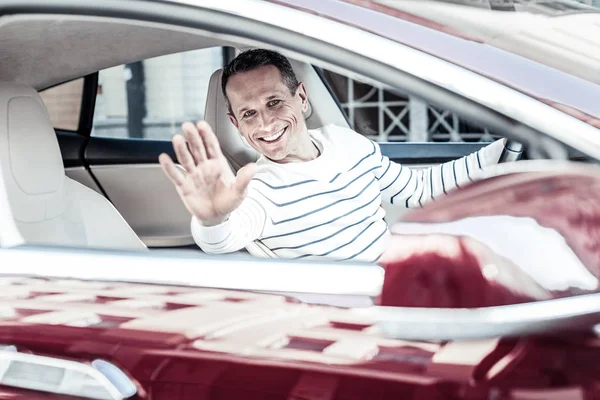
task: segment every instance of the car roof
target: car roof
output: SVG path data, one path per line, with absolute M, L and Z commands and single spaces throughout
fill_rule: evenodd
M 600 85 L 600 42 L 596 39 L 600 34 L 600 1 L 596 0 L 597 7 L 580 3 L 574 0 L 438 0 L 332 0 L 321 2 L 308 2 L 301 0 L 266 0 L 271 2 L 347 22 L 351 20 L 353 25 L 372 32 L 381 33 L 376 27 L 382 22 L 375 14 L 353 10 L 351 6 L 358 6 L 402 21 L 420 25 L 435 31 L 498 48 Z M 407 35 L 383 35 L 387 38 L 414 46 L 415 38 Z M 346 8 L 338 3 L 347 3 Z
M 590 81 L 596 83 L 600 83 L 600 42 L 596 39 L 600 33 L 600 9 L 585 5 L 571 0 L 534 2 L 530 1 L 507 2 L 455 0 L 416 0 L 376 0 L 376 4 L 403 11 L 443 26 L 479 42 L 519 55 Z
M 589 7 L 584 12 L 565 12 L 559 15 L 540 12 L 545 8 L 539 6 L 534 13 L 521 8 L 519 12 L 506 12 L 433 0 L 339 0 L 307 2 L 302 0 L 267 0 L 283 5 L 351 25 L 430 54 L 480 74 L 526 94 L 563 111 L 596 127 L 600 127 L 600 43 L 593 38 L 600 37 L 600 9 Z M 552 9 L 553 5 L 550 1 L 545 9 Z
M 419 16 L 416 10 L 420 4 L 436 4 L 435 10 L 446 10 L 449 16 L 456 15 L 456 9 L 447 10 L 443 7 L 460 7 L 454 4 L 405 0 L 394 2 L 355 0 L 336 1 L 272 0 L 270 6 L 297 9 L 360 28 L 430 54 L 502 83 L 596 126 L 600 126 L 600 89 L 595 75 L 600 75 L 600 60 L 595 58 L 597 44 L 586 42 L 587 49 L 579 53 L 589 55 L 584 62 L 574 57 L 566 57 L 564 65 L 577 71 L 543 63 L 543 53 L 536 59 L 526 58 L 484 42 L 460 27 L 449 26 L 447 20 L 436 22 L 426 6 L 427 16 Z M 113 66 L 167 54 L 213 46 L 236 46 L 236 38 L 232 36 L 227 40 L 218 39 L 209 33 L 203 35 L 182 27 L 151 22 L 107 18 L 98 4 L 98 14 L 105 17 L 89 17 L 95 13 L 86 9 L 87 15 L 44 14 L 38 10 L 24 14 L 2 15 L 0 19 L 0 45 L 3 51 L 3 65 L 0 71 L 0 80 L 25 83 L 41 90 L 50 86 Z M 583 17 L 594 20 L 593 28 L 600 13 L 572 13 L 562 18 Z M 171 0 L 159 3 L 198 4 L 193 0 Z M 461 10 L 486 11 L 472 7 L 462 7 Z M 412 7 L 413 11 L 407 12 L 398 7 Z M 210 7 L 210 3 L 201 3 L 201 7 Z M 443 14 L 435 11 L 435 19 Z M 572 26 L 581 25 L 578 19 Z M 149 6 L 158 2 L 148 1 Z M 550 17 L 537 15 L 546 19 Z

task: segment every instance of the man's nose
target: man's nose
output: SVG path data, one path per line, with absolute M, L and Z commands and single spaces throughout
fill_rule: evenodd
M 266 111 L 259 111 L 258 114 L 259 129 L 263 130 L 264 131 L 269 131 L 270 127 L 271 129 L 273 124 L 273 119 L 271 115 Z

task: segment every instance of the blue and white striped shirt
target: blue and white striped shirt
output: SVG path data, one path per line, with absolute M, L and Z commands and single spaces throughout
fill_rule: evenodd
M 496 163 L 503 148 L 501 139 L 475 153 L 457 160 L 425 169 L 412 169 L 391 161 L 382 154 L 378 144 L 350 129 L 332 125 L 308 131 L 321 153 L 314 161 L 280 164 L 261 157 L 257 162 L 258 170 L 250 184 L 247 197 L 225 222 L 217 226 L 205 227 L 192 217 L 192 233 L 197 244 L 207 253 L 227 253 L 239 250 L 258 239 L 278 257 L 289 259 L 317 259 L 323 257 L 334 260 L 376 261 L 383 252 L 390 234 L 384 218 L 385 212 L 381 205 L 383 201 L 405 208 L 418 207 L 469 181 L 474 171 Z

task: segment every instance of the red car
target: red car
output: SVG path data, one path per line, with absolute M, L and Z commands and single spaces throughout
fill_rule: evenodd
M 100 0 L 92 2 L 0 0 L 0 10 L 0 262 L 0 399 L 474 399 L 600 399 L 600 245 L 600 169 L 600 10 L 590 1 L 484 1 L 242 0 L 200 1 Z M 460 158 L 502 136 L 525 149 L 521 160 L 489 168 L 475 181 L 415 210 L 386 210 L 393 243 L 377 264 L 264 259 L 269 250 L 257 242 L 239 254 L 212 256 L 201 253 L 190 236 L 190 217 L 158 165 L 158 155 L 166 151 L 174 158 L 170 137 L 184 120 L 204 118 L 213 126 L 233 171 L 257 157 L 226 123 L 219 82 L 220 67 L 238 51 L 250 47 L 271 47 L 285 54 L 308 89 L 311 107 L 305 116 L 309 128 L 329 123 L 349 126 L 379 142 L 384 155 L 415 168 Z

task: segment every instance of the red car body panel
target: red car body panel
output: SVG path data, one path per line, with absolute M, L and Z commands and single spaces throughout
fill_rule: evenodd
M 452 192 L 420 209 L 410 210 L 392 230 L 396 235 L 380 262 L 386 269 L 386 277 L 380 303 L 391 306 L 469 308 L 496 306 L 600 292 L 600 208 L 597 200 L 600 196 L 600 176 L 596 168 L 582 167 L 567 169 L 561 168 L 504 174 L 471 184 L 461 190 Z M 561 263 L 558 287 L 541 281 L 540 276 L 556 274 L 539 250 L 555 255 L 555 261 Z M 508 219 L 511 229 L 491 224 L 489 216 L 501 223 L 503 219 Z M 545 243 L 547 232 L 557 233 L 556 241 Z M 485 275 L 484 267 L 494 265 L 494 276 Z M 574 255 L 561 262 L 558 258 L 568 253 Z M 417 224 L 419 232 L 410 231 L 410 224 Z M 494 237 L 484 232 L 498 230 Z M 529 249 L 532 254 L 522 255 L 524 250 Z M 525 229 L 521 230 L 517 222 L 522 222 Z M 476 230 L 478 218 L 482 221 Z
M 0 342 L 15 345 L 19 351 L 85 362 L 100 358 L 118 365 L 137 385 L 139 399 L 399 399 L 477 399 L 500 398 L 520 399 L 543 398 L 592 398 L 600 394 L 597 384 L 600 341 L 592 336 L 579 335 L 543 338 L 497 339 L 457 342 L 431 343 L 386 339 L 367 321 L 342 308 L 302 304 L 280 296 L 229 291 L 121 283 L 106 283 L 26 278 L 2 278 L 3 291 L 0 302 L 4 315 L 0 320 Z M 0 399 L 58 399 L 55 395 L 38 395 L 5 386 L 0 388 Z
M 518 55 L 483 42 L 457 30 L 426 19 L 373 1 L 363 0 L 328 0 L 316 1 L 294 0 L 267 0 L 272 2 L 314 14 L 360 28 L 435 56 L 487 77 L 528 95 L 571 115 L 595 127 L 600 128 L 600 87 L 595 84 Z

